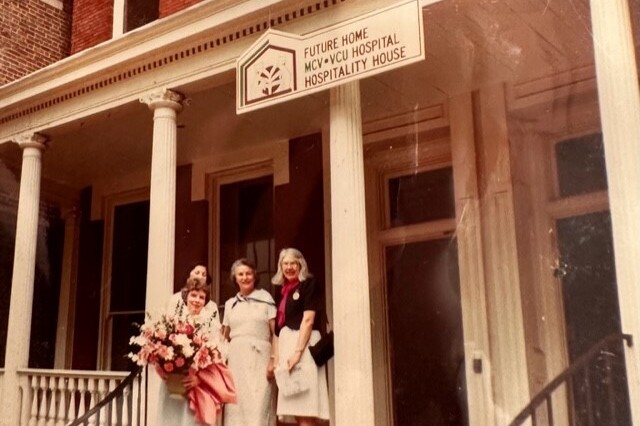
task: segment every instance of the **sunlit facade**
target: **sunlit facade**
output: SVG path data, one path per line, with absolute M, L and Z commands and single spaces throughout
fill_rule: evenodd
M 236 62 L 268 28 L 303 36 L 403 2 L 386 0 L 205 0 L 177 9 L 152 1 L 136 15 L 125 1 L 114 0 L 108 41 L 71 42 L 73 55 L 0 87 L 0 341 L 2 350 L 2 425 L 31 424 L 41 419 L 70 420 L 69 400 L 61 397 L 74 377 L 124 377 L 131 325 L 149 311 L 160 309 L 197 261 L 207 264 L 214 280 L 213 296 L 221 307 L 235 292 L 227 277 L 233 259 L 246 256 L 257 262 L 261 286 L 268 289 L 280 248 L 299 247 L 324 287 L 330 323 L 335 332 L 336 354 L 329 367 L 332 425 L 508 425 L 542 390 L 606 337 L 611 340 L 548 395 L 523 425 L 640 425 L 640 243 L 640 95 L 636 60 L 640 11 L 635 0 L 415 0 L 423 21 L 425 60 L 241 114 L 236 113 Z M 151 426 L 156 402 L 151 393 L 143 397 Z M 76 7 L 74 29 L 84 19 Z M 391 21 L 390 32 L 404 23 Z

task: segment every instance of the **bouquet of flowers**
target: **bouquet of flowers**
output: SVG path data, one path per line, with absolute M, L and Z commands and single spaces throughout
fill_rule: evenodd
M 210 324 L 198 320 L 197 317 L 184 317 L 178 311 L 175 315 L 165 314 L 154 320 L 147 312 L 144 324 L 138 326 L 140 333 L 130 338 L 130 345 L 137 347 L 137 351 L 128 353 L 128 357 L 138 365 L 143 366 L 150 364 L 154 365 L 165 373 L 187 373 L 190 368 L 197 371 L 208 367 L 215 362 L 221 363 L 222 359 L 218 347 L 218 339 L 211 334 Z

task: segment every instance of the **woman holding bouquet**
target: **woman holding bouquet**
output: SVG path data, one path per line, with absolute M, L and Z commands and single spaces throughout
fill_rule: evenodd
M 276 421 L 273 386 L 269 379 L 273 377 L 274 357 L 272 350 L 276 311 L 275 303 L 271 295 L 263 289 L 256 289 L 256 267 L 250 260 L 243 258 L 235 261 L 231 266 L 230 279 L 240 291 L 225 303 L 223 326 L 225 338 L 230 339 L 228 357 L 229 367 L 232 373 L 238 397 L 237 405 L 225 405 L 224 426 L 274 426 Z
M 321 314 L 324 309 L 319 286 L 308 270 L 307 264 L 301 252 L 293 248 L 286 248 L 280 251 L 277 270 L 272 280 L 272 284 L 281 286 L 281 299 L 278 305 L 276 324 L 276 374 L 279 381 L 283 371 L 290 374 L 294 368 L 298 369 L 298 383 L 304 382 L 304 386 L 298 386 L 303 392 L 287 395 L 281 390 L 278 395 L 277 408 L 277 416 L 295 417 L 297 425 L 314 426 L 318 420 L 329 420 L 328 390 L 325 366 L 317 367 L 308 349 L 320 340 Z
M 175 337 L 169 335 L 167 339 L 174 342 L 172 349 L 175 354 L 169 362 L 158 363 L 155 368 L 163 378 L 167 378 L 168 374 L 180 368 L 188 370 L 182 381 L 186 390 L 186 399 L 170 395 L 165 385 L 161 386 L 161 396 L 160 417 L 165 425 L 180 426 L 214 425 L 224 403 L 236 403 L 235 388 L 229 371 L 222 361 L 217 346 L 221 339 L 218 323 L 204 307 L 209 300 L 209 287 L 205 280 L 190 277 L 181 292 L 184 303 L 184 310 L 179 309 L 174 320 L 181 325 L 174 330 Z M 179 352 L 177 348 L 186 336 L 191 340 L 181 345 Z M 195 349 L 195 354 L 188 355 Z M 184 359 L 188 360 L 185 366 Z
M 187 279 L 196 279 L 202 281 L 209 287 L 212 281 L 211 277 L 208 273 L 207 267 L 200 263 L 196 263 L 190 271 Z M 186 303 L 182 294 L 182 291 L 179 291 L 171 297 L 167 306 L 167 313 L 176 313 L 180 310 L 186 313 Z M 203 309 L 202 315 L 206 314 L 210 316 L 212 320 L 212 324 L 216 330 L 220 330 L 221 326 L 217 304 L 210 298 Z

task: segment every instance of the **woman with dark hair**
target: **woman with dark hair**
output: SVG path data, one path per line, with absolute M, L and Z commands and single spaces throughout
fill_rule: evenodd
M 281 390 L 278 395 L 277 408 L 277 416 L 295 417 L 297 424 L 305 426 L 315 425 L 318 420 L 329 420 L 328 390 L 325 366 L 317 367 L 308 349 L 320 340 L 321 315 L 324 310 L 320 287 L 309 272 L 306 260 L 299 250 L 292 248 L 286 248 L 280 251 L 277 272 L 272 279 L 272 284 L 281 286 L 281 298 L 278 308 L 276 324 L 276 374 L 279 380 L 283 371 L 290 374 L 297 368 L 296 387 L 305 391 L 288 395 Z
M 262 289 L 256 288 L 257 275 L 255 265 L 250 260 L 243 258 L 235 261 L 231 267 L 230 278 L 239 290 L 235 296 L 226 301 L 224 310 L 223 331 L 225 337 L 230 340 L 228 348 L 228 364 L 234 379 L 237 395 L 237 404 L 225 406 L 224 426 L 275 426 L 275 412 L 273 386 L 269 379 L 273 377 L 274 359 L 272 344 L 274 333 L 276 310 L 275 303 L 270 293 Z

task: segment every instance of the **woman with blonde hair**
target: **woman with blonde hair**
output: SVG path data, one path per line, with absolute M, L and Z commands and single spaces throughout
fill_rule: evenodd
M 281 286 L 275 329 L 276 335 L 276 378 L 280 377 L 284 369 L 289 375 L 296 369 L 298 384 L 301 392 L 292 393 L 280 391 L 278 395 L 277 408 L 278 416 L 295 417 L 297 424 L 303 426 L 315 425 L 318 420 L 329 420 L 328 390 L 325 365 L 318 367 L 313 360 L 308 348 L 320 340 L 321 315 L 324 310 L 321 287 L 309 272 L 306 260 L 300 251 L 294 248 L 286 248 L 280 251 L 277 272 L 272 279 L 272 284 Z

